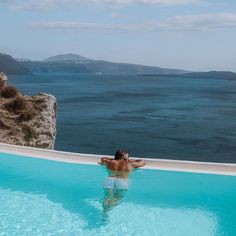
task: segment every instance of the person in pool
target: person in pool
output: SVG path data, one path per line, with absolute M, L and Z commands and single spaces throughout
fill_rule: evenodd
M 138 168 L 143 167 L 146 163 L 142 160 L 141 159 L 137 160 L 130 160 L 129 157 L 128 151 L 124 149 L 123 149 L 116 151 L 114 159 L 112 158 L 102 157 L 100 163 L 98 164 L 105 165 L 106 167 L 108 172 L 108 176 L 105 181 L 103 185 L 103 186 L 105 190 L 105 194 L 103 202 L 103 212 L 106 213 L 119 203 L 123 197 L 125 192 L 129 189 L 129 182 L 128 178 L 130 174 L 134 169 L 134 168 Z

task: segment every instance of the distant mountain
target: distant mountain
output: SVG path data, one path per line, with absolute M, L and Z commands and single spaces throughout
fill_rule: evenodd
M 236 73 L 225 71 L 196 72 L 191 72 L 183 70 L 140 65 L 135 64 L 123 63 L 118 63 L 110 62 L 102 60 L 95 60 L 84 57 L 79 55 L 73 54 L 65 54 L 61 55 L 53 56 L 41 61 L 32 61 L 28 59 L 15 59 L 8 55 L 0 53 L 0 72 L 2 71 L 7 74 L 19 74 L 42 73 L 79 73 L 102 74 L 113 74 L 134 75 L 157 76 L 170 76 L 182 78 L 198 78 L 223 79 L 236 80 Z
M 54 56 L 48 58 L 42 61 L 49 62 L 81 62 L 88 61 L 89 59 L 85 57 L 75 54 L 64 54 L 60 55 Z
M 0 72 L 4 72 L 6 74 L 30 74 L 31 72 L 12 57 L 9 55 L 0 53 Z
M 33 73 L 91 73 L 91 72 L 83 63 L 67 62 L 69 61 L 63 62 L 58 61 L 56 62 L 36 61 L 29 61 L 27 62 L 21 62 L 21 65 L 28 69 L 29 70 Z
M 59 55 L 48 58 L 42 61 L 31 61 L 21 62 L 21 65 L 25 67 L 29 70 L 36 73 L 79 73 L 114 74 L 151 74 L 155 73 L 164 74 L 180 74 L 187 73 L 187 71 L 175 69 L 161 68 L 160 67 L 148 66 L 139 65 L 126 63 L 117 63 L 100 60 L 93 60 L 79 55 L 73 54 L 65 54 L 63 55 Z

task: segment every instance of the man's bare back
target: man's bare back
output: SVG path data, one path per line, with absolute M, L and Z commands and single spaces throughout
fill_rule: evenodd
M 142 160 L 129 160 L 128 154 L 125 154 L 123 159 L 119 160 L 109 158 L 105 157 L 102 157 L 101 160 L 100 164 L 105 165 L 106 165 L 110 177 L 113 177 L 127 179 L 129 175 L 133 170 L 134 168 L 138 168 L 144 166 L 145 164 L 146 163 Z

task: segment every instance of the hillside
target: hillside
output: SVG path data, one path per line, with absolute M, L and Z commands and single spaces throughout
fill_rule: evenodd
M 64 54 L 53 56 L 50 57 L 43 60 L 43 61 L 48 62 L 59 62 L 74 61 L 72 62 L 81 61 L 86 61 L 91 60 L 87 58 L 79 55 L 70 53 L 71 54 Z
M 62 73 L 85 73 L 118 74 L 151 74 L 155 73 L 162 74 L 182 74 L 187 72 L 183 70 L 172 69 L 149 66 L 125 63 L 117 63 L 100 60 L 93 60 L 79 55 L 73 54 L 65 54 L 63 55 L 59 55 L 48 58 L 42 61 L 32 61 L 20 62 L 22 66 L 26 67 L 29 70 L 36 73 L 55 73 L 53 72 Z
M 72 62 L 74 63 L 62 62 L 58 61 L 54 62 L 38 61 L 24 61 L 26 62 L 21 62 L 21 65 L 29 70 L 33 73 L 91 73 L 91 72 L 85 65 L 80 63 L 79 64 Z
M 14 59 L 9 55 L 0 53 L 0 72 L 3 72 L 7 74 L 17 74 L 48 73 L 79 73 L 102 74 L 113 74 L 134 75 L 157 76 L 172 76 L 186 78 L 198 78 L 231 79 L 236 79 L 236 73 L 225 71 L 194 72 L 176 69 L 164 68 L 152 66 L 147 66 L 135 64 L 125 63 L 118 63 L 101 60 L 95 60 L 91 59 L 75 54 L 65 54 L 49 57 L 44 60 L 40 61 L 32 61 L 28 59 Z
M 6 74 L 30 74 L 30 71 L 14 59 L 9 55 L 0 53 L 0 71 L 5 73 Z

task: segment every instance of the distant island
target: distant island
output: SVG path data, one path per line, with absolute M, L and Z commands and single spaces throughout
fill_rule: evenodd
M 16 59 L 6 54 L 0 54 L 0 70 L 7 74 L 13 74 L 46 73 L 82 73 L 105 74 L 130 74 L 134 75 L 145 74 L 183 74 L 188 72 L 184 70 L 163 68 L 159 67 L 139 65 L 126 63 L 118 63 L 110 62 L 102 60 L 95 60 L 84 57 L 79 55 L 73 54 L 65 54 L 61 55 L 53 56 L 41 61 L 32 61 L 28 59 Z
M 195 79 L 193 78 L 200 79 L 221 79 L 232 80 L 236 80 L 236 73 L 228 71 L 211 71 L 207 72 L 192 72 L 181 74 L 175 74 L 177 75 L 169 74 L 170 75 L 164 74 L 166 75 L 160 74 L 143 74 L 139 76 L 142 76 L 156 77 L 159 76 L 166 77 L 183 78 L 190 78 Z
M 0 71 L 1 71 L 7 74 L 17 74 L 21 75 L 22 74 L 29 74 L 32 72 L 25 67 L 19 62 L 13 58 L 9 55 L 0 53 Z
M 45 59 L 41 61 L 33 61 L 29 59 L 20 59 L 14 58 L 9 55 L 0 53 L 0 70 L 7 74 L 14 74 L 23 75 L 27 74 L 50 73 L 85 73 L 101 75 L 104 74 L 136 75 L 145 76 L 173 76 L 176 78 L 180 77 L 183 78 L 213 78 L 236 79 L 236 73 L 225 71 L 195 72 L 192 72 L 184 70 L 141 65 L 125 63 L 117 63 L 101 60 L 95 60 L 91 59 L 75 54 L 65 54 L 53 56 Z

